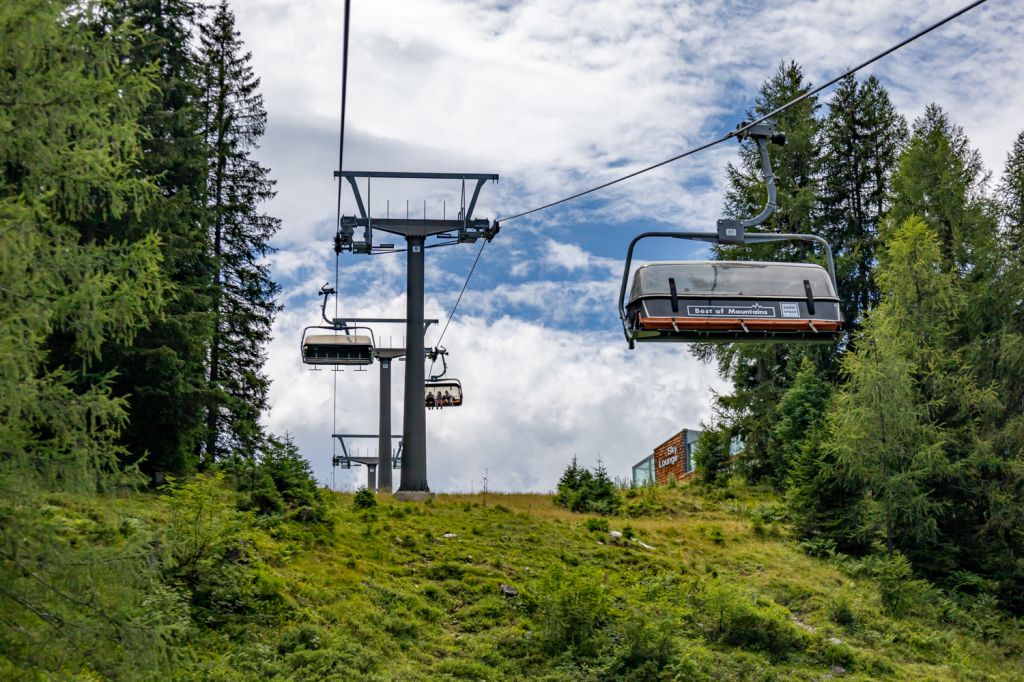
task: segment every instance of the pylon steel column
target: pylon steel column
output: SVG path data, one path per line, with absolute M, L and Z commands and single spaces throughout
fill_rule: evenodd
M 391 455 L 391 367 L 392 357 L 383 357 L 379 358 L 380 370 L 380 413 L 379 420 L 378 469 L 377 482 L 379 492 L 392 492 L 393 481 Z
M 413 500 L 429 497 L 426 466 L 424 340 L 424 252 L 426 240 L 431 237 L 446 239 L 446 243 L 431 244 L 438 246 L 459 243 L 473 243 L 480 239 L 492 239 L 500 228 L 486 219 L 472 218 L 482 186 L 488 181 L 498 181 L 498 174 L 464 173 L 425 173 L 337 170 L 334 174 L 350 184 L 358 215 L 341 216 L 335 238 L 335 251 L 370 254 L 381 253 L 394 248 L 393 244 L 374 244 L 373 235 L 378 231 L 400 236 L 406 239 L 407 268 L 406 363 L 403 427 L 403 449 L 401 483 L 396 498 Z M 456 218 L 428 218 L 425 213 L 422 218 L 374 218 L 370 217 L 368 201 L 364 204 L 357 179 L 376 179 L 450 180 L 462 182 L 463 198 Z M 466 181 L 476 183 L 466 203 Z M 361 240 L 356 238 L 358 228 L 363 228 Z M 389 448 L 380 454 L 390 455 Z
M 425 425 L 424 315 L 424 235 L 407 235 L 407 293 L 405 386 L 403 425 L 404 444 L 400 492 L 429 492 L 427 481 Z

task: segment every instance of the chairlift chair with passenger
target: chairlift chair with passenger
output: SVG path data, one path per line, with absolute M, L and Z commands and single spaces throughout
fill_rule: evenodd
M 425 381 L 425 402 L 427 407 L 431 409 L 441 409 L 445 407 L 457 407 L 463 405 L 463 392 L 461 383 L 458 379 L 446 378 L 447 368 L 445 357 L 448 353 L 442 346 L 428 352 L 427 357 L 434 362 L 439 358 L 442 362 L 442 370 L 439 374 L 431 375 L 429 379 Z
M 619 296 L 619 312 L 630 349 L 637 342 L 781 342 L 832 343 L 841 336 L 843 326 L 831 249 L 825 239 L 811 234 L 791 234 L 745 231 L 764 222 L 775 211 L 776 190 L 767 148 L 768 141 L 784 145 L 785 138 L 766 123 L 759 123 L 738 134 L 739 139 L 750 138 L 758 143 L 768 194 L 767 204 L 760 214 L 747 220 L 721 219 L 716 232 L 649 232 L 638 235 L 629 244 Z M 671 238 L 722 244 L 747 245 L 780 241 L 800 241 L 816 243 L 822 248 L 828 268 L 812 263 L 756 261 L 690 261 L 650 263 L 637 268 L 628 287 L 634 249 L 639 241 L 649 238 Z

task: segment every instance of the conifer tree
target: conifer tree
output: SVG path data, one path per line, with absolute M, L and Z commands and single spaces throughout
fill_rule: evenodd
M 164 269 L 172 285 L 172 293 L 161 315 L 148 318 L 148 324 L 130 344 L 109 342 L 96 369 L 118 371 L 113 390 L 127 399 L 131 418 L 122 438 L 133 461 L 146 454 L 141 466 L 149 473 L 190 471 L 197 463 L 208 392 L 206 362 L 212 327 L 211 302 L 211 264 L 205 202 L 207 161 L 201 127 L 199 62 L 193 38 L 201 7 L 197 0 L 129 0 L 104 5 L 104 14 L 96 19 L 96 31 L 129 22 L 136 27 L 130 52 L 125 55 L 125 63 L 136 71 L 156 66 L 159 92 L 138 115 L 144 132 L 142 154 L 138 161 L 138 173 L 153 178 L 158 192 L 139 212 L 123 215 L 117 220 L 86 219 L 79 223 L 84 241 L 136 239 L 145 234 L 159 234 Z
M 831 395 L 832 389 L 831 385 L 821 377 L 819 369 L 808 358 L 804 358 L 789 389 L 783 394 L 779 404 L 780 419 L 774 430 L 774 439 L 777 444 L 783 470 L 788 472 L 810 435 L 821 428 Z
M 1024 130 L 1016 137 L 1008 155 L 998 192 L 1001 203 L 1002 224 L 1006 241 L 1012 253 L 1018 256 L 1024 249 Z
M 992 225 L 984 215 L 984 202 L 980 201 L 987 178 L 980 153 L 972 147 L 962 128 L 951 121 L 947 113 L 935 104 L 929 104 L 921 117 L 914 121 L 912 133 L 906 149 L 899 159 L 898 171 L 893 178 L 893 196 L 890 217 L 894 225 L 899 225 L 912 216 L 922 217 L 938 235 L 944 258 L 961 273 L 969 271 L 974 260 L 974 251 L 977 246 L 991 237 Z
M 838 394 L 830 417 L 828 442 L 824 445 L 835 455 L 837 466 L 852 483 L 864 486 L 871 514 L 869 530 L 875 532 L 890 555 L 897 549 L 920 560 L 927 556 L 933 561 L 939 533 L 939 521 L 945 502 L 933 491 L 933 483 L 949 473 L 949 463 L 944 449 L 949 433 L 937 417 L 947 408 L 949 402 L 974 394 L 971 376 L 960 356 L 948 345 L 957 315 L 963 304 L 963 295 L 944 266 L 940 241 L 922 219 L 912 217 L 889 235 L 877 277 L 883 295 L 881 303 L 869 313 L 857 350 L 843 357 L 847 381 Z
M 878 291 L 871 272 L 876 258 L 879 224 L 888 209 L 891 187 L 891 177 L 908 134 L 905 119 L 895 110 L 884 88 L 874 76 L 859 84 L 852 75 L 842 81 L 828 106 L 828 114 L 822 124 L 821 235 L 829 241 L 835 255 L 838 286 L 847 335 L 859 328 L 863 314 L 878 302 Z
M 709 485 L 721 485 L 724 481 L 728 466 L 729 454 L 730 434 L 723 425 L 717 425 L 713 427 L 704 426 L 696 443 L 693 455 L 700 482 Z
M 114 220 L 143 207 L 155 193 L 153 182 L 136 171 L 141 151 L 138 116 L 154 93 L 154 70 L 126 67 L 131 30 L 120 24 L 97 36 L 91 24 L 101 11 L 98 3 L 45 0 L 13 0 L 0 4 L 0 490 L 0 666 L 10 679 L 128 678 L 143 670 L 158 677 L 167 674 L 168 644 L 178 626 L 165 620 L 174 596 L 154 588 L 158 570 L 149 563 L 152 547 L 121 537 L 111 549 L 96 541 L 80 542 L 81 530 L 54 509 L 54 491 L 76 491 L 75 505 L 100 491 L 135 481 L 120 465 L 118 439 L 126 419 L 125 402 L 112 394 L 109 371 L 84 381 L 85 372 L 96 373 L 97 358 L 107 339 L 128 344 L 146 320 L 158 314 L 167 294 L 159 242 L 155 234 L 129 240 L 81 243 L 76 224 L 96 215 Z M 51 356 L 55 335 L 61 335 L 62 362 Z M 106 589 L 96 589 L 100 573 Z
M 990 382 L 995 386 L 1000 409 L 990 411 L 978 432 L 982 442 L 973 449 L 959 480 L 953 513 L 960 522 L 948 530 L 958 532 L 956 540 L 961 550 L 958 558 L 962 567 L 986 576 L 995 582 L 1003 605 L 1018 614 L 1024 613 L 1024 538 L 1019 529 L 1024 528 L 1024 311 L 1018 302 L 1024 300 L 1024 138 L 1023 131 L 1016 137 L 1007 158 L 998 191 L 1000 222 L 1000 271 L 983 297 L 977 295 L 971 305 L 984 308 L 991 323 L 989 330 L 973 339 L 968 348 L 980 382 Z
M 203 95 L 204 133 L 209 154 L 207 192 L 213 260 L 212 290 L 215 321 L 208 363 L 211 401 L 207 408 L 205 458 L 211 462 L 228 449 L 252 456 L 265 439 L 258 419 L 266 408 L 269 382 L 263 370 L 265 351 L 277 306 L 278 285 L 271 280 L 265 258 L 270 251 L 269 241 L 280 225 L 278 220 L 260 212 L 260 204 L 275 196 L 268 170 L 251 158 L 266 128 L 266 115 L 251 64 L 251 54 L 244 52 L 231 10 L 223 0 L 202 32 Z
M 833 392 L 833 385 L 822 377 L 819 369 L 805 357 L 789 391 L 783 395 L 780 407 L 781 420 L 775 430 L 774 436 L 785 466 L 787 495 L 790 516 L 797 534 L 805 538 L 823 538 L 833 541 L 842 552 L 863 550 L 864 508 L 860 483 L 846 479 L 838 470 L 833 453 L 822 447 L 827 431 L 827 415 Z

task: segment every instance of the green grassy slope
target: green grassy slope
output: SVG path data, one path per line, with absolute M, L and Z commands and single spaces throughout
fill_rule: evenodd
M 375 509 L 355 510 L 352 495 L 329 494 L 327 524 L 258 517 L 237 511 L 226 488 L 209 483 L 184 488 L 173 495 L 135 495 L 117 500 L 116 508 L 89 509 L 52 496 L 48 503 L 80 528 L 110 526 L 91 535 L 114 544 L 125 528 L 143 524 L 164 534 L 150 544 L 167 552 L 167 583 L 187 601 L 189 626 L 181 626 L 166 679 L 508 680 L 989 679 L 1024 679 L 1020 623 L 999 618 L 982 600 L 945 596 L 876 562 L 808 557 L 774 519 L 780 501 L 767 492 L 735 487 L 710 497 L 688 487 L 634 492 L 623 515 L 603 520 L 567 512 L 542 495 L 441 495 L 426 504 L 398 503 L 383 495 Z M 17 662 L 0 656 L 0 673 L 17 671 Z
M 732 499 L 710 500 L 686 489 L 642 492 L 630 501 L 630 512 L 644 516 L 611 518 L 609 528 L 635 537 L 614 538 L 601 522 L 556 508 L 547 495 L 444 495 L 427 504 L 384 503 L 369 511 L 354 511 L 351 496 L 333 495 L 336 527 L 330 542 L 311 550 L 281 540 L 270 550 L 281 555 L 272 568 L 289 606 L 278 622 L 231 628 L 201 644 L 200 677 L 269 676 L 380 680 L 491 679 L 820 679 L 828 675 L 850 679 L 1024 679 L 1019 636 L 986 642 L 986 630 L 963 610 L 926 591 L 905 590 L 902 618 L 886 615 L 880 593 L 893 587 L 821 559 L 808 557 L 771 522 L 773 497 L 743 489 Z

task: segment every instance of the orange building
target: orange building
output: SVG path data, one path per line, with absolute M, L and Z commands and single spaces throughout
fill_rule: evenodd
M 693 450 L 701 432 L 693 429 L 684 429 L 653 449 L 653 453 L 632 467 L 633 485 L 638 486 L 667 483 L 671 475 L 676 481 L 687 480 L 695 474 L 695 464 L 693 458 Z

